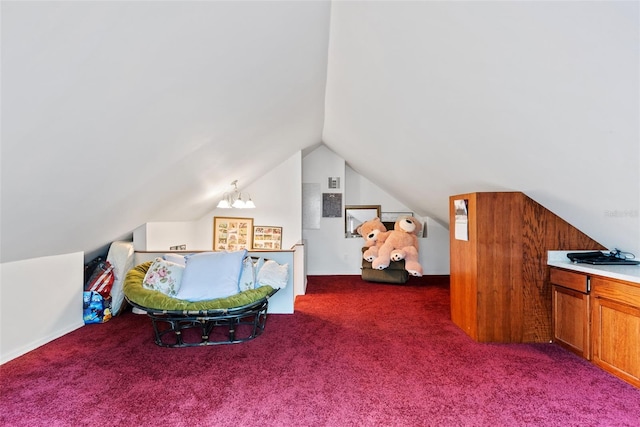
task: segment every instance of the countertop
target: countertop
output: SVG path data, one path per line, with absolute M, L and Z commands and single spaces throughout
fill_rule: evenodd
M 571 252 L 582 252 L 580 251 L 548 251 L 548 258 L 547 265 L 604 277 L 612 278 L 640 284 L 640 265 L 594 265 L 578 263 L 574 263 L 569 260 L 566 255 Z

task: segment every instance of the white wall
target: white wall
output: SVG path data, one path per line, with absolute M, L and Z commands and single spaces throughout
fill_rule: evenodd
M 246 186 L 239 182 L 239 190 L 244 193 L 249 193 L 257 208 L 252 209 L 224 209 L 214 208 L 197 221 L 183 222 L 151 222 L 139 226 L 134 233 L 134 246 L 137 251 L 168 251 L 171 246 L 186 244 L 188 250 L 213 250 L 213 220 L 214 216 L 252 218 L 254 226 L 278 226 L 283 228 L 282 241 L 282 249 L 291 249 L 302 239 L 301 228 L 301 171 L 302 165 L 301 152 L 297 152 L 254 182 Z M 218 199 L 214 198 L 208 202 L 213 206 L 217 205 Z M 230 183 L 235 178 L 229 177 Z
M 406 206 L 345 164 L 344 160 L 322 145 L 303 158 L 303 183 L 320 183 L 321 192 L 343 192 L 343 205 L 370 205 L 381 205 L 382 212 L 414 212 L 414 210 Z M 308 261 L 308 274 L 315 275 L 350 274 L 359 275 L 362 261 L 361 248 L 364 241 L 360 238 L 345 238 L 344 212 L 340 218 L 321 218 L 319 229 L 303 229 L 303 236 L 307 243 L 306 250 Z M 428 227 L 428 238 L 419 238 L 419 247 L 420 260 L 425 275 L 449 274 L 449 230 L 430 218 L 414 214 Z M 342 178 L 340 190 L 328 189 L 327 180 L 329 176 Z
M 254 225 L 277 226 L 283 227 L 282 249 L 290 249 L 302 238 L 301 231 L 301 173 L 302 163 L 301 152 L 297 152 L 255 181 L 245 186 L 239 181 L 239 190 L 250 193 L 252 199 L 256 205 L 256 209 L 224 209 L 214 208 L 195 223 L 197 246 L 203 249 L 211 250 L 213 243 L 213 216 L 232 217 L 248 217 L 254 219 Z M 218 200 L 212 200 L 214 207 Z M 234 181 L 230 175 L 229 182 Z
M 294 297 L 298 295 L 303 295 L 306 293 L 307 283 L 307 264 L 304 241 L 300 241 L 294 248 L 293 264 L 294 280 L 293 278 L 294 288 Z
M 83 320 L 83 291 L 84 271 L 83 266 L 84 254 L 79 252 L 69 254 L 25 260 L 0 264 L 0 363 L 4 363 L 84 325 Z
M 283 226 L 283 249 L 290 249 L 303 240 L 307 274 L 329 275 L 334 274 L 360 274 L 362 238 L 344 238 L 344 216 L 337 218 L 320 218 L 320 229 L 302 229 L 302 183 L 319 183 L 322 192 L 335 192 L 343 194 L 343 204 L 380 204 L 383 211 L 413 211 L 356 172 L 324 145 L 320 146 L 303 158 L 300 151 L 258 180 L 246 186 L 239 182 L 241 191 L 250 193 L 257 207 L 253 209 L 213 209 L 196 222 L 155 222 L 142 225 L 134 235 L 135 250 L 166 251 L 175 244 L 187 243 L 187 250 L 211 250 L 213 239 L 213 216 L 249 217 L 254 219 L 254 225 Z M 429 237 L 419 239 L 421 264 L 426 275 L 449 274 L 449 239 L 448 230 L 430 218 L 417 216 L 422 221 L 427 223 Z M 341 189 L 328 189 L 328 176 L 341 178 Z M 137 235 L 146 238 L 147 246 L 135 241 Z M 218 200 L 214 199 L 210 204 L 215 205 Z
M 312 223 L 319 223 L 319 228 L 315 229 L 306 228 L 302 230 L 304 240 L 306 241 L 307 273 L 311 275 L 342 274 L 346 271 L 354 271 L 349 268 L 350 253 L 354 250 L 344 243 L 344 217 L 334 218 L 324 218 L 321 211 L 314 210 L 313 214 L 320 217 L 319 221 L 315 219 Z M 303 158 L 302 179 L 303 184 L 319 184 L 320 193 L 332 193 L 341 194 L 343 198 L 342 204 L 344 208 L 345 163 L 343 159 L 336 155 L 325 146 L 321 145 Z M 340 177 L 341 189 L 328 189 L 327 177 Z M 302 206 L 303 211 L 311 206 Z
M 203 248 L 198 245 L 199 240 L 195 228 L 194 221 L 180 222 L 154 222 L 146 223 L 136 228 L 133 233 L 134 239 L 134 249 L 140 251 L 140 250 L 157 251 L 168 251 L 171 247 L 176 246 L 185 245 L 187 250 L 199 250 Z

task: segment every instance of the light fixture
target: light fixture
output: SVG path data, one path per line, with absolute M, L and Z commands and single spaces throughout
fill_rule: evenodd
M 235 180 L 230 184 L 234 187 L 233 191 L 224 193 L 224 194 L 217 206 L 217 208 L 237 208 L 241 209 L 246 208 L 254 208 L 256 207 L 249 194 L 247 193 L 244 194 L 239 191 L 237 187 L 237 180 Z M 247 199 L 245 202 L 245 198 Z

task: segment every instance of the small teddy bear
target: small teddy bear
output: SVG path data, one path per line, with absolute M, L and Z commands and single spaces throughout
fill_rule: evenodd
M 378 255 L 379 247 L 383 244 L 390 233 L 378 217 L 371 220 L 366 221 L 357 228 L 357 233 L 361 235 L 365 240 L 364 246 L 368 248 L 363 254 L 363 259 L 370 262 L 374 260 Z
M 378 256 L 372 261 L 372 268 L 380 270 L 387 268 L 392 260 L 394 261 L 405 260 L 405 268 L 411 276 L 421 277 L 423 273 L 423 269 L 419 262 L 418 251 L 418 242 L 417 235 L 421 231 L 422 227 L 421 223 L 414 217 L 401 217 L 396 222 L 392 231 L 388 235 L 385 241 L 378 249 Z

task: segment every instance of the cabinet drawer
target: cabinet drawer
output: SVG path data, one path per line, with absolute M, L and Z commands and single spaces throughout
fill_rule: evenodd
M 598 298 L 604 298 L 633 306 L 633 307 L 640 308 L 640 285 L 615 280 L 606 278 L 602 278 L 594 275 L 591 279 L 591 283 L 594 296 Z
M 550 268 L 550 283 L 580 292 L 584 293 L 588 293 L 588 279 L 587 275 L 554 268 Z

